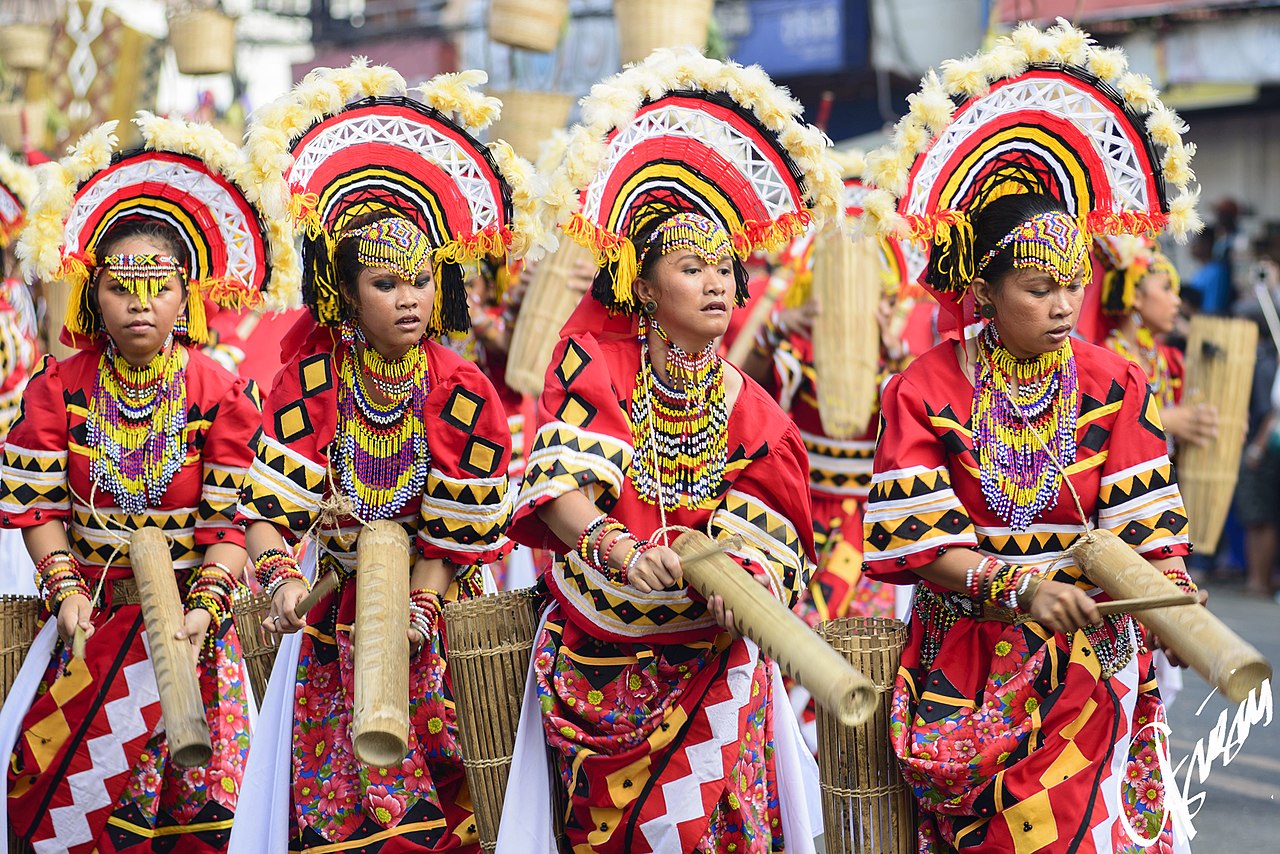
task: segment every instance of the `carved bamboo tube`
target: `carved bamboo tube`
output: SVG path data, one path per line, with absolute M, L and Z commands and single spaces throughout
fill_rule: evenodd
M 409 645 L 408 639 L 410 558 L 408 535 L 395 521 L 379 520 L 368 525 L 360 535 L 357 546 L 356 597 L 353 638 L 354 670 L 353 748 L 358 760 L 378 767 L 399 766 L 408 753 Z
M 130 559 L 139 594 L 140 605 L 156 681 L 169 751 L 173 762 L 182 767 L 206 766 L 212 758 L 211 737 L 190 643 L 174 636 L 182 628 L 185 612 L 174 573 L 169 545 L 159 528 L 145 527 L 133 532 L 130 539 Z M 218 627 L 211 625 L 208 631 L 216 631 Z
M 874 685 L 807 625 L 727 555 L 715 548 L 714 542 L 702 532 L 689 531 L 680 535 L 670 547 L 682 557 L 683 576 L 688 585 L 705 597 L 720 595 L 733 612 L 735 628 L 758 645 L 764 653 L 778 664 L 784 673 L 808 690 L 817 702 L 830 711 L 846 726 L 854 726 L 866 720 L 875 710 L 877 699 Z

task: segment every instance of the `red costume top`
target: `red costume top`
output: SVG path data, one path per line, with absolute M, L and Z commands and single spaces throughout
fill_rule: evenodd
M 567 492 L 581 489 L 638 536 L 648 538 L 662 525 L 658 507 L 639 498 L 628 475 L 633 448 L 629 408 L 640 364 L 640 350 L 633 333 L 624 335 L 580 332 L 562 340 L 555 351 L 539 407 L 542 422 L 533 443 L 511 533 L 513 539 L 530 546 L 550 549 L 562 554 L 545 577 L 557 599 L 583 630 L 603 640 L 680 642 L 711 637 L 720 631 L 702 604 L 683 589 L 646 594 L 608 580 L 557 539 L 535 513 L 537 507 Z M 745 548 L 730 555 L 753 572 L 766 574 L 776 595 L 791 607 L 807 581 L 813 553 L 806 456 L 799 431 L 757 383 L 743 376 L 743 388 L 728 417 L 728 464 L 714 505 L 694 510 L 679 508 L 666 512 L 666 523 L 706 531 L 742 534 Z M 565 329 L 580 327 L 581 308 Z M 604 313 L 585 299 L 588 314 Z
M 430 459 L 423 495 L 410 498 L 395 513 L 426 558 L 441 558 L 461 566 L 475 567 L 498 559 L 511 548 L 503 533 L 512 512 L 507 473 L 510 451 L 506 417 L 491 383 L 477 367 L 440 344 L 425 342 L 429 391 L 423 414 Z M 328 328 L 316 327 L 309 318 L 299 323 L 299 333 L 312 329 L 277 377 L 264 408 L 263 434 L 245 486 L 240 511 L 244 519 L 272 521 L 288 539 L 296 541 L 316 523 L 322 500 L 332 492 L 326 480 L 330 446 L 338 427 L 338 375 L 342 362 L 351 352 Z M 317 533 L 327 554 L 337 555 L 350 572 L 355 568 L 354 538 L 360 524 L 348 516 L 331 523 L 322 519 Z
M 0 526 L 22 529 L 55 519 L 67 522 L 69 542 L 91 579 L 113 557 L 110 578 L 130 576 L 127 532 L 152 519 L 163 529 L 171 545 L 175 570 L 199 568 L 205 547 L 222 541 L 243 545 L 244 531 L 233 522 L 241 482 L 253 459 L 252 446 L 261 424 L 256 388 L 250 380 L 235 377 L 199 351 L 185 348 L 188 417 L 185 430 L 186 458 L 168 485 L 160 505 L 149 509 L 144 520 L 123 513 L 108 490 L 93 485 L 89 475 L 91 450 L 86 445 L 86 421 L 104 343 L 58 362 L 49 356 L 29 383 L 23 397 L 23 415 L 9 433 L 0 470 Z

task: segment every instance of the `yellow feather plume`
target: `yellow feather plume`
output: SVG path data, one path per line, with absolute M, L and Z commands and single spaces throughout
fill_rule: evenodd
M 476 87 L 483 86 L 488 80 L 487 72 L 476 68 L 459 72 L 439 74 L 416 88 L 425 103 L 446 114 L 455 113 L 463 125 L 475 131 L 486 129 L 498 116 L 502 107 L 499 100 L 476 91 Z
M 1087 69 L 1101 80 L 1112 83 L 1128 71 L 1128 61 L 1127 56 L 1121 48 L 1102 48 L 1094 47 L 1089 53 L 1086 63 Z
M 930 70 L 922 80 L 920 91 L 908 97 L 910 112 L 934 133 L 939 133 L 950 124 L 956 105 L 934 71 Z
M 861 179 L 866 171 L 867 167 L 866 153 L 859 149 L 834 149 L 830 152 L 830 156 L 840 170 L 842 180 L 848 180 Z
M 1190 233 L 1199 233 L 1204 228 L 1204 224 L 1196 209 L 1200 191 L 1199 187 L 1192 189 L 1185 189 L 1175 198 L 1171 201 L 1168 222 L 1168 228 L 1177 242 L 1185 244 Z
M 1161 106 L 1150 113 L 1147 118 L 1146 126 L 1154 141 L 1161 146 L 1170 147 L 1181 143 L 1181 135 L 1187 131 L 1187 126 L 1174 111 L 1166 107 Z
M 1129 107 L 1139 113 L 1148 113 L 1159 106 L 1160 102 L 1151 80 L 1147 75 L 1133 72 L 1128 72 L 1119 78 L 1115 85 Z
M 13 154 L 4 146 L 0 144 L 0 181 L 14 193 L 25 209 L 30 207 L 38 190 L 38 182 L 32 169 L 24 164 L 17 162 Z
M 972 56 L 959 59 L 948 59 L 941 63 L 942 81 L 949 92 L 967 97 L 982 97 L 990 91 L 990 84 L 980 58 Z
M 988 80 L 993 82 L 1018 75 L 1025 71 L 1028 64 L 1028 60 L 1025 51 L 1009 42 L 1007 36 L 979 57 L 979 66 Z
M 1168 147 L 1163 155 L 1162 164 L 1166 180 L 1171 184 L 1178 187 L 1183 187 L 1195 179 L 1195 173 L 1190 167 L 1190 162 L 1195 150 L 1194 144 L 1185 145 L 1179 142 L 1178 144 Z
M 1090 40 L 1086 33 L 1076 28 L 1063 18 L 1059 17 L 1055 26 L 1051 28 L 1048 32 L 1055 43 L 1054 47 L 1058 60 L 1065 64 L 1080 66 L 1084 64 L 1091 47 Z
M 63 162 L 73 179 L 78 182 L 83 181 L 107 165 L 118 142 L 115 130 L 118 124 L 115 119 L 101 124 L 86 133 L 72 146 Z

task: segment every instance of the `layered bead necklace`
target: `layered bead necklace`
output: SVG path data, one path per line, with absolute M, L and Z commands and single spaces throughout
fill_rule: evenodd
M 673 344 L 657 321 L 650 318 L 640 322 L 641 367 L 632 395 L 631 422 L 634 451 L 630 475 L 641 499 L 669 510 L 679 507 L 698 509 L 716 496 L 726 467 L 728 418 L 723 365 L 712 342 L 694 355 Z M 659 380 L 652 369 L 647 331 L 651 328 L 667 346 L 666 370 L 671 386 Z
M 995 323 L 989 323 L 978 337 L 978 359 L 973 398 L 973 426 L 982 490 L 989 508 L 1015 531 L 1026 530 L 1041 511 L 1055 502 L 1061 486 L 1062 470 L 1075 462 L 1079 394 L 1077 370 L 1070 340 L 1057 350 L 1024 361 L 1016 359 L 1002 344 Z
M 1136 332 L 1137 344 L 1136 350 L 1118 328 L 1109 332 L 1109 341 L 1113 350 L 1141 367 L 1146 377 L 1148 386 L 1162 409 L 1175 405 L 1176 389 L 1167 357 L 1157 344 L 1151 331 L 1145 327 L 1140 327 Z
M 429 392 L 427 357 L 419 343 L 394 362 L 384 359 L 377 351 L 363 342 L 348 349 L 339 371 L 338 426 L 332 458 L 339 485 L 363 521 L 391 518 L 413 497 L 421 494 L 431 462 L 422 411 Z M 371 385 L 388 403 L 380 403 L 369 394 Z
M 179 346 L 171 346 L 171 341 L 145 366 L 134 368 L 119 352 L 113 341 L 103 351 L 86 422 L 86 443 L 91 452 L 90 477 L 104 487 L 127 514 L 142 514 L 150 507 L 158 507 L 171 480 L 182 467 L 186 454 L 187 400 L 184 363 Z

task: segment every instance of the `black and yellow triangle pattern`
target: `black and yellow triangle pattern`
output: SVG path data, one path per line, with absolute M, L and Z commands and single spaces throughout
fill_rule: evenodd
M 804 551 L 804 546 L 794 526 L 756 496 L 736 490 L 730 490 L 712 516 L 710 534 L 718 540 L 724 535 L 739 535 L 744 543 L 744 549 L 732 553 L 739 557 L 761 565 L 771 582 L 771 586 L 789 607 L 794 606 L 802 589 L 808 585 L 812 567 Z
M 99 507 L 91 509 L 78 503 L 73 504 L 68 534 L 70 546 L 79 556 L 83 564 L 97 566 L 129 566 L 129 532 L 145 527 L 159 527 L 169 544 L 175 570 L 198 568 L 202 562 L 205 547 L 197 547 L 195 537 L 197 518 L 197 508 L 179 508 L 167 511 L 151 509 L 141 514 L 128 514 L 116 508 Z
M 893 560 L 897 566 L 919 565 L 933 559 L 940 549 L 955 546 L 977 547 L 978 541 L 970 517 L 953 490 L 948 470 L 944 468 L 921 468 L 896 472 L 896 477 L 875 476 L 871 489 L 864 522 L 866 557 L 868 561 Z
M 3 460 L 0 464 L 0 513 L 6 526 L 9 518 L 34 510 L 65 511 L 70 508 L 70 495 L 67 479 L 67 467 L 68 453 L 64 450 L 59 452 L 26 449 L 9 443 L 4 446 Z
M 247 473 L 247 469 L 216 466 L 206 461 L 203 466 L 202 495 L 195 526 L 205 528 L 233 527 L 240 494 Z
M 239 509 L 240 514 L 246 519 L 272 522 L 282 529 L 298 532 L 307 531 L 312 525 L 325 489 L 325 469 L 264 434 L 259 437 L 257 455 L 245 478 Z
M 551 568 L 560 602 L 612 636 L 645 639 L 699 630 L 714 630 L 715 623 L 704 604 L 690 599 L 685 588 L 672 591 L 659 591 L 643 594 L 636 588 L 615 583 L 582 560 L 576 553 L 571 552 L 556 559 Z
M 1188 521 L 1182 498 L 1177 486 L 1172 464 L 1166 455 L 1118 473 L 1104 475 L 1101 479 L 1098 510 L 1098 525 L 1109 529 L 1141 554 L 1161 550 L 1163 554 L 1172 554 L 1175 547 L 1186 544 Z
M 575 490 L 603 487 L 604 493 L 596 502 L 606 512 L 618 502 L 633 450 L 630 445 L 612 436 L 588 431 L 575 424 L 563 421 L 552 421 L 539 428 L 529 455 L 523 485 L 516 503 L 531 506 Z
M 496 477 L 457 479 L 448 476 L 433 467 L 428 474 L 420 509 L 418 537 L 422 540 L 453 553 L 474 554 L 478 559 L 502 545 L 514 506 L 508 476 L 504 473 Z

